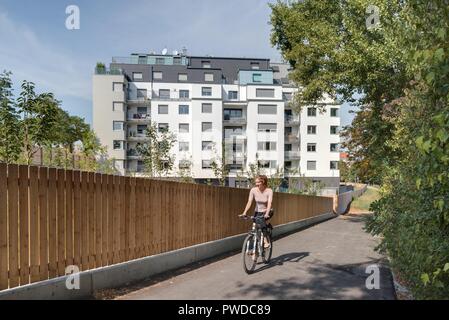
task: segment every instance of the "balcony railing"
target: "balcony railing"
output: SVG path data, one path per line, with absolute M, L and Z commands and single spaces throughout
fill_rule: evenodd
M 285 124 L 294 125 L 299 125 L 300 121 L 298 116 L 288 115 L 286 115 L 285 118 Z
M 155 100 L 174 101 L 189 101 L 191 100 L 190 96 L 173 96 L 170 94 L 165 94 L 161 95 L 157 92 L 153 91 L 152 94 L 152 99 Z
M 285 135 L 285 141 L 288 142 L 299 142 L 299 137 L 297 135 L 293 134 L 289 134 Z
M 143 133 L 139 133 L 135 131 L 132 131 L 128 132 L 128 138 L 131 140 L 142 140 L 147 139 L 147 136 Z
M 128 113 L 128 120 L 132 120 L 141 121 L 139 120 L 145 121 L 149 121 L 150 119 L 150 114 L 136 113 Z
M 109 69 L 105 67 L 105 68 L 100 67 L 96 67 L 95 70 L 95 74 L 98 75 L 123 75 L 123 71 L 120 69 Z
M 131 97 L 128 96 L 127 103 L 130 104 L 148 104 L 152 101 L 147 97 L 139 97 L 135 98 Z
M 300 158 L 300 153 L 297 151 L 286 151 L 284 155 L 284 158 L 287 160 L 299 160 Z
M 226 124 L 246 124 L 247 120 L 246 121 L 246 117 L 226 117 L 226 115 L 223 119 L 223 123 Z

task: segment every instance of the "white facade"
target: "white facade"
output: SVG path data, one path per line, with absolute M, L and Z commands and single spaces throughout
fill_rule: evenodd
M 340 140 L 338 133 L 340 123 L 339 106 L 329 99 L 323 100 L 324 113 L 317 111 L 315 116 L 309 114 L 307 108 L 303 108 L 300 115 L 290 114 L 290 107 L 286 98 L 297 90 L 290 85 L 272 84 L 242 84 L 192 83 L 127 81 L 123 75 L 94 75 L 93 88 L 94 129 L 102 144 L 106 146 L 110 156 L 116 159 L 117 169 L 123 174 L 142 171 L 142 160 L 135 152 L 137 142 L 145 141 L 144 127 L 152 121 L 158 124 L 167 124 L 170 131 L 176 135 L 177 140 L 171 152 L 175 157 L 175 169 L 171 175 L 178 176 L 179 161 L 187 160 L 192 162 L 191 171 L 194 179 L 215 179 L 212 169 L 203 168 L 204 162 L 214 158 L 221 159 L 222 143 L 227 143 L 228 152 L 233 153 L 235 162 L 230 176 L 236 176 L 240 163 L 244 171 L 248 169 L 248 165 L 258 160 L 271 168 L 264 169 L 267 174 L 275 173 L 276 168 L 297 169 L 299 173 L 312 178 L 339 178 L 339 170 L 332 167 L 331 161 L 339 161 L 338 147 L 331 152 L 331 144 L 338 144 Z M 212 142 L 215 150 L 203 150 L 203 143 Z M 211 88 L 211 95 L 203 95 L 203 87 Z M 123 102 L 123 110 L 114 110 L 114 101 L 116 106 Z M 338 127 L 337 134 L 331 134 L 331 126 Z M 308 132 L 308 126 L 315 126 L 315 133 Z M 124 91 L 120 92 L 118 83 L 123 83 Z M 314 151 L 307 149 L 310 144 L 315 144 Z M 234 141 L 238 146 L 229 146 L 229 141 Z M 203 127 L 209 128 L 210 123 L 212 128 L 203 132 Z M 118 121 L 124 122 L 121 130 Z M 232 90 L 237 94 L 229 94 Z M 181 143 L 183 151 L 179 151 Z M 121 147 L 117 141 L 121 141 Z

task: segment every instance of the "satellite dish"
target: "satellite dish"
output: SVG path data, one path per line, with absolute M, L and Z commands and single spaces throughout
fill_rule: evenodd
M 165 47 L 162 51 L 162 55 L 166 55 L 168 51 L 167 47 L 166 49 Z
M 173 55 L 178 55 L 178 51 L 176 50 L 174 50 L 173 53 Z

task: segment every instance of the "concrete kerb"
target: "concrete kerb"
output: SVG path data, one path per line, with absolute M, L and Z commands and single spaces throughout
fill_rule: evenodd
M 197 262 L 239 249 L 246 234 L 238 235 L 168 252 L 125 262 L 114 265 L 81 272 L 79 274 L 80 278 L 80 290 L 68 290 L 65 285 L 69 275 L 1 291 L 0 292 L 0 300 L 14 300 L 81 299 L 91 297 L 96 290 L 115 288 L 147 279 L 152 276 L 165 272 L 175 270 L 190 264 Z M 295 222 L 275 226 L 272 236 L 277 237 L 335 217 L 334 213 L 327 213 L 322 215 Z

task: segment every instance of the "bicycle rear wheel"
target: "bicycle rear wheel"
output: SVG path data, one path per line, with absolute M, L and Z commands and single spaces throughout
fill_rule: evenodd
M 243 243 L 242 254 L 244 271 L 248 274 L 252 273 L 255 269 L 257 262 L 258 256 L 257 243 L 255 243 L 255 237 L 253 234 L 249 234 L 245 239 Z

